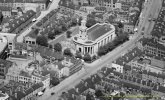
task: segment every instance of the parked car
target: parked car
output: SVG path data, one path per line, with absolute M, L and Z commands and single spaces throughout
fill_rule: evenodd
M 54 95 L 56 93 L 52 92 L 51 95 Z

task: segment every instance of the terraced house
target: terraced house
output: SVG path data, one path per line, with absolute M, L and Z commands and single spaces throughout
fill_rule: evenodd
M 9 83 L 0 89 L 1 91 L 8 94 L 9 96 L 10 97 L 6 100 L 35 100 L 37 98 L 37 94 L 43 90 L 43 84 L 41 83 L 31 84 L 33 83 L 27 83 L 29 84 L 22 83 L 11 81 L 9 81 Z
M 27 25 L 31 23 L 32 19 L 36 16 L 36 13 L 32 10 L 27 11 L 26 13 L 19 17 L 7 23 L 6 30 L 4 30 L 6 34 L 7 33 L 18 34 L 20 31 L 24 29 Z
M 27 9 L 29 6 L 32 10 L 34 6 L 35 8 L 36 9 L 39 5 L 41 10 L 45 10 L 47 8 L 49 1 L 50 0 L 1 0 L 0 2 L 0 6 L 12 7 L 11 8 L 13 9 L 17 9 L 19 7 L 23 9 Z

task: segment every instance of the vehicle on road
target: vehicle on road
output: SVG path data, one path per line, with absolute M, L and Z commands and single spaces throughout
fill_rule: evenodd
M 34 18 L 33 17 L 32 22 L 36 22 L 37 20 L 38 19 Z
M 56 93 L 52 92 L 51 95 L 54 95 Z

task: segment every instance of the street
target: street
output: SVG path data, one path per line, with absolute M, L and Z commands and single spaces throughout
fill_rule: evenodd
M 44 11 L 42 11 L 40 16 L 38 17 L 36 22 L 33 23 L 30 27 L 25 30 L 23 30 L 25 31 L 21 33 L 17 38 L 17 42 L 23 42 L 24 35 L 25 37 L 31 30 L 33 25 L 34 25 L 44 17 L 51 11 L 54 9 L 58 8 L 58 4 L 60 0 L 52 0 L 52 2 L 49 7 L 48 10 Z
M 62 92 L 63 92 L 71 88 L 73 88 L 83 79 L 85 79 L 91 75 L 95 73 L 100 69 L 108 64 L 111 65 L 112 61 L 117 58 L 121 56 L 123 53 L 132 48 L 136 45 L 135 44 L 142 36 L 141 37 L 142 28 L 146 26 L 149 27 L 151 23 L 148 20 L 148 16 L 153 13 L 154 10 L 159 8 L 162 7 L 158 4 L 161 4 L 155 0 L 152 0 L 148 5 L 144 12 L 144 19 L 140 24 L 138 28 L 138 33 L 133 37 L 136 37 L 132 39 L 125 43 L 121 46 L 118 47 L 111 52 L 106 55 L 102 57 L 98 60 L 96 61 L 91 64 L 86 64 L 87 69 L 82 69 L 81 71 L 74 74 L 66 79 L 56 86 L 50 89 L 46 90 L 46 91 L 42 97 L 38 98 L 38 100 L 58 100 L 58 99 Z M 51 97 L 51 92 L 55 92 L 56 93 L 52 96 Z M 148 28 L 146 29 L 145 27 L 145 32 L 146 32 Z M 156 16 L 155 14 L 154 16 Z

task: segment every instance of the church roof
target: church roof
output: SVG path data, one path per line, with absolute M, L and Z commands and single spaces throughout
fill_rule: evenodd
M 106 24 L 96 24 L 92 27 L 87 30 L 88 38 L 90 40 L 94 41 L 101 36 L 112 30 L 111 26 L 110 25 L 105 23 Z

